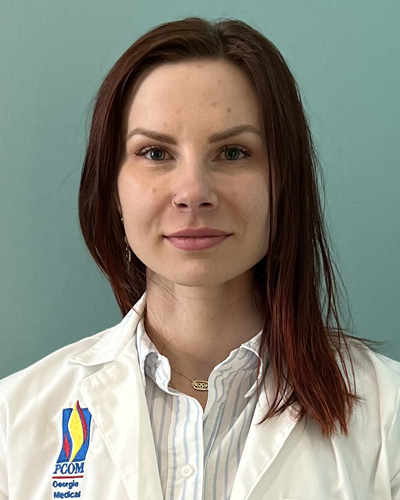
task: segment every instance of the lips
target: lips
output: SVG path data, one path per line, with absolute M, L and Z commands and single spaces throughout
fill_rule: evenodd
M 180 236 L 166 237 L 166 240 L 173 246 L 182 250 L 191 251 L 196 251 L 205 250 L 219 245 L 225 240 L 230 237 L 230 234 L 224 234 L 224 235 L 215 236 L 217 235 L 202 237 L 195 236 L 197 237 L 189 236 L 191 237 Z
M 202 238 L 206 237 L 227 236 L 228 234 L 232 234 L 221 230 L 212 228 L 205 227 L 203 228 L 190 228 L 184 229 L 174 233 L 166 235 L 166 237 L 171 238 L 177 237 L 184 238 L 184 237 L 191 238 Z

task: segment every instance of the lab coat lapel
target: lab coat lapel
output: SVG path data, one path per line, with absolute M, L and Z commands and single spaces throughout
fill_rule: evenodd
M 260 479 L 267 473 L 268 469 L 281 450 L 296 424 L 295 418 L 287 411 L 278 417 L 267 420 L 260 425 L 256 425 L 262 420 L 268 410 L 268 401 L 272 401 L 273 397 L 272 390 L 272 384 L 268 384 L 268 378 L 271 379 L 270 372 L 267 376 L 267 391 L 260 391 L 260 396 L 255 409 L 248 435 L 239 465 L 232 491 L 231 500 L 253 500 L 251 494 Z
M 85 380 L 79 385 L 86 403 L 110 453 L 112 459 L 124 485 L 129 499 L 159 500 L 163 498 L 151 425 L 143 384 L 139 371 L 136 349 L 132 340 L 127 348 L 118 359 Z
M 81 381 L 79 387 L 85 402 L 89 409 L 98 430 L 104 440 L 115 467 L 115 474 L 119 474 L 130 500 L 162 500 L 163 497 L 152 430 L 144 388 L 139 365 L 134 332 L 139 320 L 139 316 L 146 302 L 146 293 L 134 308 L 139 309 L 139 314 L 134 310 L 130 311 L 120 324 L 115 327 L 88 350 L 75 357 L 74 362 L 88 366 L 103 365 L 98 371 Z

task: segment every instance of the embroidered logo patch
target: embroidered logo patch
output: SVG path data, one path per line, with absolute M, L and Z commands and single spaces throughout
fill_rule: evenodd
M 54 498 L 81 498 L 81 493 L 79 486 L 80 481 L 84 476 L 84 468 L 86 456 L 89 446 L 90 441 L 91 419 L 91 412 L 86 408 L 81 408 L 78 400 L 72 408 L 63 409 L 62 418 L 62 447 L 53 472 L 53 481 L 52 485 L 54 489 Z
M 63 409 L 62 426 L 63 444 L 57 463 L 72 462 L 79 462 L 85 460 L 89 444 L 90 433 L 91 415 L 87 408 L 82 409 L 77 401 L 73 408 Z

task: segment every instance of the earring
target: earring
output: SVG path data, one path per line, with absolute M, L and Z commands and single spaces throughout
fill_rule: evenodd
M 125 258 L 128 263 L 132 262 L 131 261 L 131 249 L 128 242 L 126 235 L 124 237 L 125 244 L 126 242 L 126 248 L 125 246 L 126 253 Z M 122 216 L 121 219 L 122 224 L 124 220 Z
M 126 245 L 126 249 L 125 247 L 126 253 L 125 257 L 127 262 L 130 263 L 131 261 L 131 251 L 126 235 L 124 238 Z

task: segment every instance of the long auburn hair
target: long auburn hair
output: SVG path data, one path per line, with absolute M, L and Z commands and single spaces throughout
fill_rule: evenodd
M 277 48 L 259 32 L 240 20 L 224 20 L 213 23 L 200 18 L 188 18 L 155 27 L 140 38 L 125 52 L 108 73 L 97 94 L 79 191 L 79 218 L 85 242 L 97 264 L 109 280 L 123 315 L 127 313 L 146 290 L 146 267 L 133 252 L 131 264 L 126 264 L 124 234 L 116 201 L 116 182 L 122 149 L 122 114 L 134 83 L 146 71 L 162 63 L 199 59 L 226 60 L 238 65 L 248 76 L 254 85 L 262 108 L 268 154 L 267 163 L 273 174 L 269 176 L 269 244 L 266 256 L 254 266 L 254 299 L 265 320 L 260 347 L 260 358 L 269 360 L 275 383 L 275 396 L 263 420 L 277 416 L 289 408 L 296 408 L 298 420 L 310 417 L 316 420 L 325 436 L 330 436 L 339 430 L 348 435 L 348 419 L 355 401 L 359 399 L 351 388 L 354 377 L 353 363 L 348 364 L 349 349 L 339 315 L 340 291 L 323 219 L 318 183 L 318 162 L 297 85 L 286 63 Z

